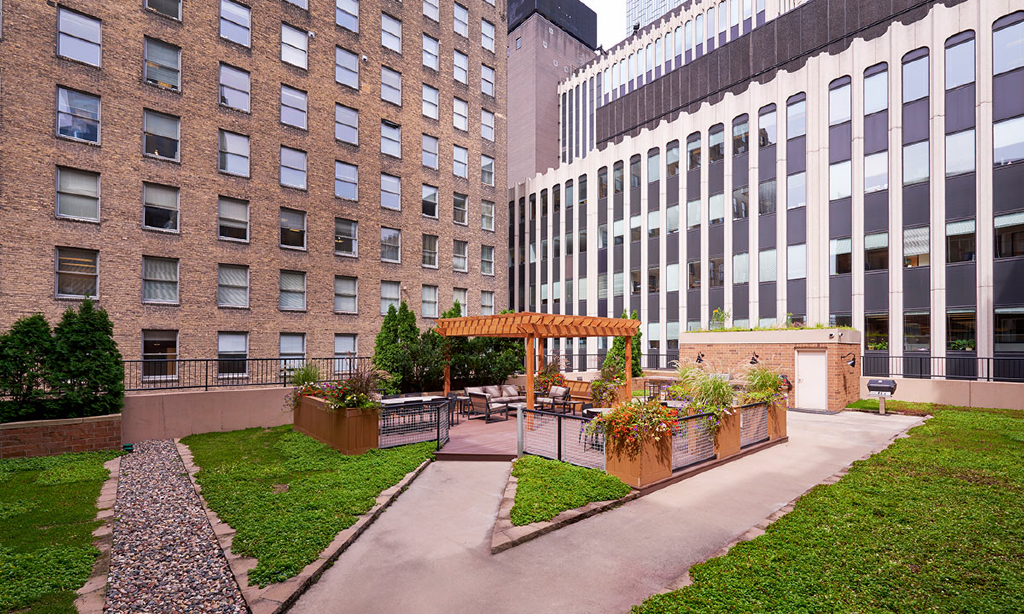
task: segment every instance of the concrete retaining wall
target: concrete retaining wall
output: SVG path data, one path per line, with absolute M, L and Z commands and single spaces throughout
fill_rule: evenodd
M 228 389 L 135 394 L 126 396 L 123 412 L 122 435 L 124 444 L 150 439 L 177 438 L 200 433 L 229 431 L 255 427 L 270 427 L 292 423 L 292 411 L 284 409 L 286 397 L 291 393 L 291 387 Z
M 892 399 L 903 401 L 935 403 L 948 405 L 987 408 L 1024 409 L 1024 383 L 992 382 L 903 378 L 894 378 L 897 383 L 897 389 Z M 867 380 L 875 378 L 861 377 L 860 382 L 860 398 L 868 398 Z
M 0 458 L 34 457 L 74 452 L 94 451 L 121 448 L 122 414 L 113 414 L 104 416 L 19 422 L 0 424 Z

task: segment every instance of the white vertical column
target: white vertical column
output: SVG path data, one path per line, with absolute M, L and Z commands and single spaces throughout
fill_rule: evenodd
M 1008 13 L 1010 9 L 1005 2 L 978 2 L 978 7 L 980 25 L 976 29 L 976 144 L 976 254 L 977 310 L 976 350 L 978 357 L 992 357 L 994 350 L 994 301 L 993 292 L 994 260 L 994 234 L 993 189 L 994 156 L 992 136 L 993 116 L 993 101 L 992 24 L 998 16 Z
M 945 47 L 946 29 L 937 26 L 936 10 L 929 14 L 926 25 L 929 33 L 931 51 L 930 56 L 930 138 L 930 280 L 930 356 L 935 357 L 946 357 L 946 301 L 945 286 L 946 270 L 945 159 Z M 933 372 L 945 373 L 943 361 L 933 361 Z

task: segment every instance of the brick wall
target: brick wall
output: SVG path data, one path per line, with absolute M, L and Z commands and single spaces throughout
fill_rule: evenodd
M 32 421 L 0 424 L 0 458 L 11 458 L 45 456 L 64 453 L 116 449 L 121 447 L 121 414 L 114 415 L 67 419 Z

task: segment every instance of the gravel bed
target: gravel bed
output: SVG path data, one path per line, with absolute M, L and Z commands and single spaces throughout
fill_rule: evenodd
M 146 612 L 150 613 L 179 612 L 240 613 L 247 611 L 244 600 L 174 445 L 171 440 L 151 440 L 134 444 L 134 452 L 121 458 L 119 483 L 114 511 L 113 539 L 105 611 L 109 613 Z

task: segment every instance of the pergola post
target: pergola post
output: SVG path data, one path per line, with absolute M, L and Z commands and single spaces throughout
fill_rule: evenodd
M 535 401 L 534 382 L 534 335 L 527 335 L 526 340 L 526 373 L 527 377 L 526 392 L 526 399 L 527 409 L 533 410 Z
M 545 364 L 544 348 L 545 344 L 545 339 L 537 339 L 537 369 L 538 371 L 544 368 Z
M 446 398 L 451 391 L 451 387 L 450 376 L 451 375 L 450 368 L 450 364 L 446 363 L 444 369 L 444 394 Z
M 632 394 L 633 390 L 632 385 L 632 337 L 626 337 L 625 350 L 625 385 L 627 398 L 627 402 L 632 400 Z

